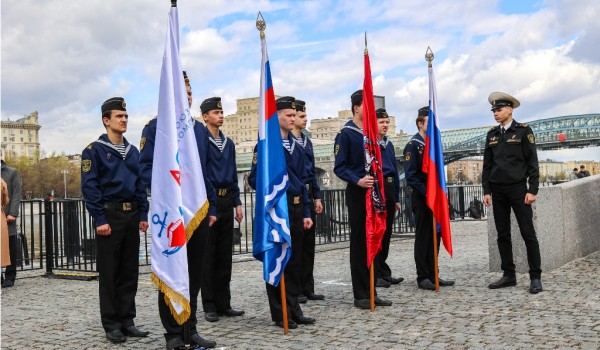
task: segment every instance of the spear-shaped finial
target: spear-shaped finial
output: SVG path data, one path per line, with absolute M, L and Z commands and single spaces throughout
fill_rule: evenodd
M 365 46 L 364 55 L 368 55 L 367 42 L 367 33 L 365 30 Z
M 171 2 L 171 6 L 173 7 L 177 7 L 177 0 L 170 0 Z
M 266 23 L 260 11 L 259 10 L 256 21 L 256 26 L 260 33 L 260 38 L 263 39 L 265 38 L 264 30 L 266 29 Z
M 434 58 L 434 54 L 429 45 L 426 51 L 425 58 L 427 62 L 428 60 L 428 67 L 431 68 L 432 66 L 432 62 Z

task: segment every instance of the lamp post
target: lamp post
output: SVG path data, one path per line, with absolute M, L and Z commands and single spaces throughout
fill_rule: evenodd
M 64 184 L 64 197 L 66 200 L 67 196 L 67 186 L 66 175 L 68 174 L 68 170 L 62 170 L 61 173 L 63 174 Z

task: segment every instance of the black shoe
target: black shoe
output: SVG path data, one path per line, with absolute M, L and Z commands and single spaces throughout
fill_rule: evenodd
M 151 333 L 148 331 L 144 331 L 140 329 L 135 326 L 130 326 L 123 329 L 123 333 L 131 337 L 145 337 L 149 335 Z
M 436 288 L 434 284 L 428 279 L 421 280 L 423 281 L 418 282 L 418 287 L 419 289 L 432 290 L 436 290 Z
M 306 296 L 302 295 L 298 295 L 297 299 L 298 303 L 306 303 L 308 299 Z
M 391 283 L 382 278 L 378 278 L 376 282 L 376 287 L 378 287 L 389 288 L 391 285 Z
M 442 287 L 450 286 L 454 286 L 455 282 L 454 280 L 444 280 L 440 278 L 439 279 L 439 286 L 444 286 Z
M 199 346 L 205 348 L 212 348 L 216 347 L 217 343 L 213 340 L 209 340 L 202 337 L 197 333 L 195 333 L 190 336 L 190 340 L 194 345 Z
M 355 299 L 354 302 L 354 306 L 359 308 L 362 309 L 370 309 L 370 299 Z
M 183 340 L 179 338 L 172 338 L 166 342 L 166 349 L 169 350 L 181 349 L 185 348 L 185 344 Z
M 305 325 L 309 324 L 313 324 L 315 323 L 315 319 L 311 317 L 303 316 L 299 316 L 299 317 L 292 319 L 298 324 L 305 324 Z
M 237 310 L 230 308 L 220 313 L 219 314 L 219 315 L 223 315 L 228 317 L 232 317 L 241 316 L 245 314 L 245 311 L 241 310 Z
M 377 296 L 375 298 L 375 305 L 378 306 L 391 306 L 392 304 L 392 302 L 387 300 L 382 299 Z
M 384 279 L 394 285 L 401 283 L 403 280 L 404 282 L 404 278 L 401 277 L 397 278 L 391 277 L 387 277 Z
M 118 343 L 125 342 L 126 338 L 122 331 L 118 329 L 107 332 L 106 333 L 106 337 L 110 342 L 114 343 Z
M 310 300 L 324 300 L 325 298 L 325 296 L 321 294 L 316 294 L 312 292 L 310 293 L 305 293 L 304 295 Z
M 288 320 L 288 328 L 291 329 L 295 329 L 299 326 L 298 325 L 295 321 L 291 320 Z M 281 328 L 284 328 L 284 322 L 282 321 L 275 321 L 275 325 Z
M 503 277 L 496 281 L 492 283 L 487 286 L 491 289 L 496 289 L 513 286 L 516 286 L 517 282 L 515 276 L 511 277 L 503 276 Z
M 209 322 L 214 322 L 219 321 L 219 317 L 217 313 L 215 312 L 205 312 L 205 320 Z
M 542 286 L 541 279 L 532 279 L 530 285 L 530 290 L 529 288 L 530 293 L 535 294 L 536 294 L 542 291 L 543 290 Z
M 12 280 L 6 280 L 1 284 L 1 288 L 5 288 L 14 286 L 14 281 Z

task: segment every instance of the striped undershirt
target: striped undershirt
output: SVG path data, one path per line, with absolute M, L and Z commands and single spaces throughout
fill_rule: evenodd
M 125 159 L 126 152 L 125 154 L 126 146 L 124 144 L 120 144 L 120 145 L 115 144 L 114 146 L 118 151 L 123 159 L 124 157 Z

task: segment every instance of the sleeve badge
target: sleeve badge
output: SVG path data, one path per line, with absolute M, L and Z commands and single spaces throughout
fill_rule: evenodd
M 406 152 L 405 157 L 405 161 L 410 161 L 411 157 L 411 153 L 410 152 Z
M 336 143 L 334 153 L 336 157 L 338 155 L 339 149 L 340 147 L 338 143 L 337 145 Z
M 529 143 L 534 144 L 535 144 L 535 138 L 533 134 L 528 134 L 527 136 Z
M 92 162 L 90 159 L 84 159 L 83 161 L 82 159 L 81 168 L 84 173 L 85 173 L 89 172 L 91 168 Z
M 145 145 L 146 141 L 146 137 L 142 137 L 140 141 L 140 146 L 139 150 L 142 151 Z

